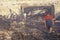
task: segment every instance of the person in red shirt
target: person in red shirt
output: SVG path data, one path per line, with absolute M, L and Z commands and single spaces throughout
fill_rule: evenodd
M 53 29 L 54 28 L 52 28 L 54 24 L 53 18 L 52 14 L 51 16 L 49 12 L 48 14 L 44 16 L 44 21 L 45 27 L 47 27 L 49 31 L 49 33 L 51 33 Z

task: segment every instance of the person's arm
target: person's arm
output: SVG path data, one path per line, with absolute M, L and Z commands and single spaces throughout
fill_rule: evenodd
M 46 29 L 46 16 L 44 16 L 44 26 Z
M 55 19 L 54 18 L 52 20 L 54 26 L 55 22 Z
M 44 23 L 46 29 L 46 21 L 44 19 Z
M 51 16 L 53 27 L 55 23 L 55 17 L 54 19 L 52 15 Z

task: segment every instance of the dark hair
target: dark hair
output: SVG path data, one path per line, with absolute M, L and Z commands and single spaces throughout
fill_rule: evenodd
M 46 13 L 49 14 L 51 13 Z
M 51 15 L 51 13 L 47 13 L 43 16 L 49 15 L 47 14 Z

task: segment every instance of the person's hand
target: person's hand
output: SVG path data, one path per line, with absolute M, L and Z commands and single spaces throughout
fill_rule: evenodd
M 46 25 L 45 23 L 45 27 L 46 29 Z
M 55 22 L 54 20 L 53 23 L 53 27 L 55 23 Z

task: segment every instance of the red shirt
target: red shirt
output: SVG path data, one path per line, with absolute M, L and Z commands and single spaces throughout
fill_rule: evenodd
M 51 21 L 53 18 L 53 16 L 51 15 L 47 16 L 44 16 L 44 20 L 50 19 Z

